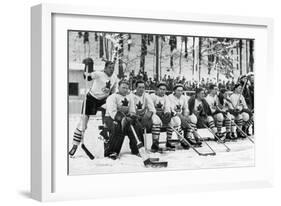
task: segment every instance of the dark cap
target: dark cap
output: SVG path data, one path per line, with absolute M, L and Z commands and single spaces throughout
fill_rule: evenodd
M 240 86 L 242 85 L 239 83 L 238 83 L 234 85 L 233 90 L 234 90 Z
M 176 84 L 173 88 L 173 90 L 175 90 L 179 87 L 185 88 L 184 87 L 182 84 Z
M 127 84 L 129 87 L 130 84 L 128 83 L 130 82 L 124 79 L 120 81 L 119 81 L 118 85 L 120 86 L 122 84 Z
M 110 65 L 115 65 L 115 62 L 111 61 L 105 61 L 105 67 L 109 66 Z
M 201 92 L 202 91 L 204 91 L 203 88 L 200 87 L 196 89 L 195 93 L 197 94 Z
M 165 82 L 160 82 L 157 86 L 158 89 L 160 86 L 165 86 L 167 89 L 167 84 Z

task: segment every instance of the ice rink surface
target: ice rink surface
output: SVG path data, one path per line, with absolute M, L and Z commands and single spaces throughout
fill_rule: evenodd
M 98 126 L 101 125 L 100 117 L 96 118 L 91 117 L 85 135 L 85 144 L 95 157 L 95 160 L 90 160 L 86 155 L 83 150 L 79 147 L 74 157 L 69 159 L 69 175 L 79 175 L 102 174 L 110 173 L 133 172 L 158 171 L 197 169 L 215 168 L 244 167 L 252 167 L 255 163 L 254 159 L 255 155 L 254 144 L 247 139 L 234 142 L 227 142 L 226 145 L 232 150 L 226 153 L 226 149 L 223 145 L 213 141 L 208 141 L 208 144 L 215 150 L 216 154 L 215 156 L 200 156 L 191 149 L 187 150 L 179 149 L 175 151 L 168 151 L 162 154 L 156 153 L 149 154 L 152 157 L 157 157 L 164 161 L 168 161 L 168 168 L 148 168 L 144 167 L 143 162 L 141 158 L 130 154 L 128 139 L 126 136 L 122 148 L 120 158 L 116 160 L 113 160 L 103 157 L 103 141 L 98 138 L 99 134 Z M 69 115 L 69 149 L 72 145 L 72 139 L 73 133 L 79 120 L 79 115 Z M 202 137 L 213 137 L 206 129 L 200 129 L 199 132 Z M 201 152 L 210 152 L 210 149 L 203 143 L 202 147 L 197 149 Z M 148 134 L 147 143 L 150 149 L 151 141 L 151 134 Z M 161 132 L 161 138 L 159 139 L 165 140 L 166 134 Z

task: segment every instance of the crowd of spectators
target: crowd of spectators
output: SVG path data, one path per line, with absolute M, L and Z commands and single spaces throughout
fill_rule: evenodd
M 224 88 L 230 90 L 232 89 L 235 83 L 233 79 L 227 81 L 223 81 L 209 78 L 202 78 L 200 82 L 196 80 L 188 80 L 184 77 L 179 77 L 179 76 L 175 78 L 165 74 L 161 80 L 159 81 L 158 82 L 156 78 L 148 77 L 147 72 L 138 72 L 136 75 L 134 71 L 132 71 L 129 76 L 129 79 L 131 87 L 130 89 L 133 90 L 135 89 L 135 84 L 138 80 L 142 80 L 145 81 L 147 90 L 154 90 L 156 89 L 159 82 L 166 82 L 168 88 L 167 89 L 168 91 L 172 91 L 174 86 L 177 84 L 181 84 L 184 85 L 184 90 L 187 91 L 195 91 L 196 88 L 201 87 L 207 89 L 212 84 L 216 84 L 220 90 L 221 89 Z

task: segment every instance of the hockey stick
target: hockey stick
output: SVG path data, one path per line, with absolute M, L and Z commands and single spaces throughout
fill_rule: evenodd
M 247 140 L 248 138 L 254 145 L 254 140 L 247 135 L 239 126 L 238 128 L 238 125 L 226 115 L 225 116 L 226 118 L 232 122 L 230 123 L 233 123 L 240 132 L 245 136 L 246 136 Z
M 216 153 L 211 147 L 201 136 L 197 131 L 191 127 L 189 123 L 187 121 L 187 125 L 191 128 L 192 128 L 192 131 L 194 133 L 201 139 L 201 141 L 205 143 L 210 149 L 211 151 L 212 149 L 212 152 L 216 154 Z
M 220 108 L 216 108 L 220 111 L 221 111 L 228 120 L 235 125 L 238 130 L 244 135 L 253 143 L 254 143 L 254 140 L 252 139 L 239 127 L 238 126 L 235 122 L 235 121 L 232 120 L 225 114 L 224 113 Z
M 202 153 L 200 152 L 192 145 L 183 137 L 183 135 L 178 132 L 175 128 L 171 127 L 174 132 L 176 132 L 177 136 L 178 136 L 180 141 L 185 143 L 186 144 L 195 151 L 198 155 L 202 156 L 215 155 L 217 154 L 211 149 L 213 151 L 209 153 Z
M 88 79 L 88 66 L 86 66 L 85 82 L 85 86 L 84 101 L 82 119 L 82 125 L 83 127 L 82 132 L 81 147 L 88 157 L 92 160 L 95 158 L 92 153 L 88 150 L 84 143 L 84 137 L 86 125 L 85 126 L 86 122 L 86 103 L 87 97 L 88 81 L 87 83 Z
M 203 123 L 203 126 L 209 130 L 209 132 L 211 132 L 218 141 L 218 142 L 222 144 L 226 147 L 226 151 L 229 152 L 232 150 L 217 136 L 213 130 L 208 127 L 207 126 L 207 125 Z
M 152 161 L 156 159 L 154 159 L 150 158 L 146 152 L 144 147 L 143 145 L 138 138 L 138 137 L 132 124 L 130 124 L 130 128 L 133 133 L 134 136 L 136 141 L 139 152 L 140 155 L 143 160 L 145 167 L 156 167 L 154 168 L 166 167 L 168 166 L 168 162 L 164 161 L 166 162 Z

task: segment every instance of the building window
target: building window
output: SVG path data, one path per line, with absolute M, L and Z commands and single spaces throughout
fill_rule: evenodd
M 77 82 L 70 82 L 69 85 L 69 96 L 78 96 L 79 94 L 79 83 Z

